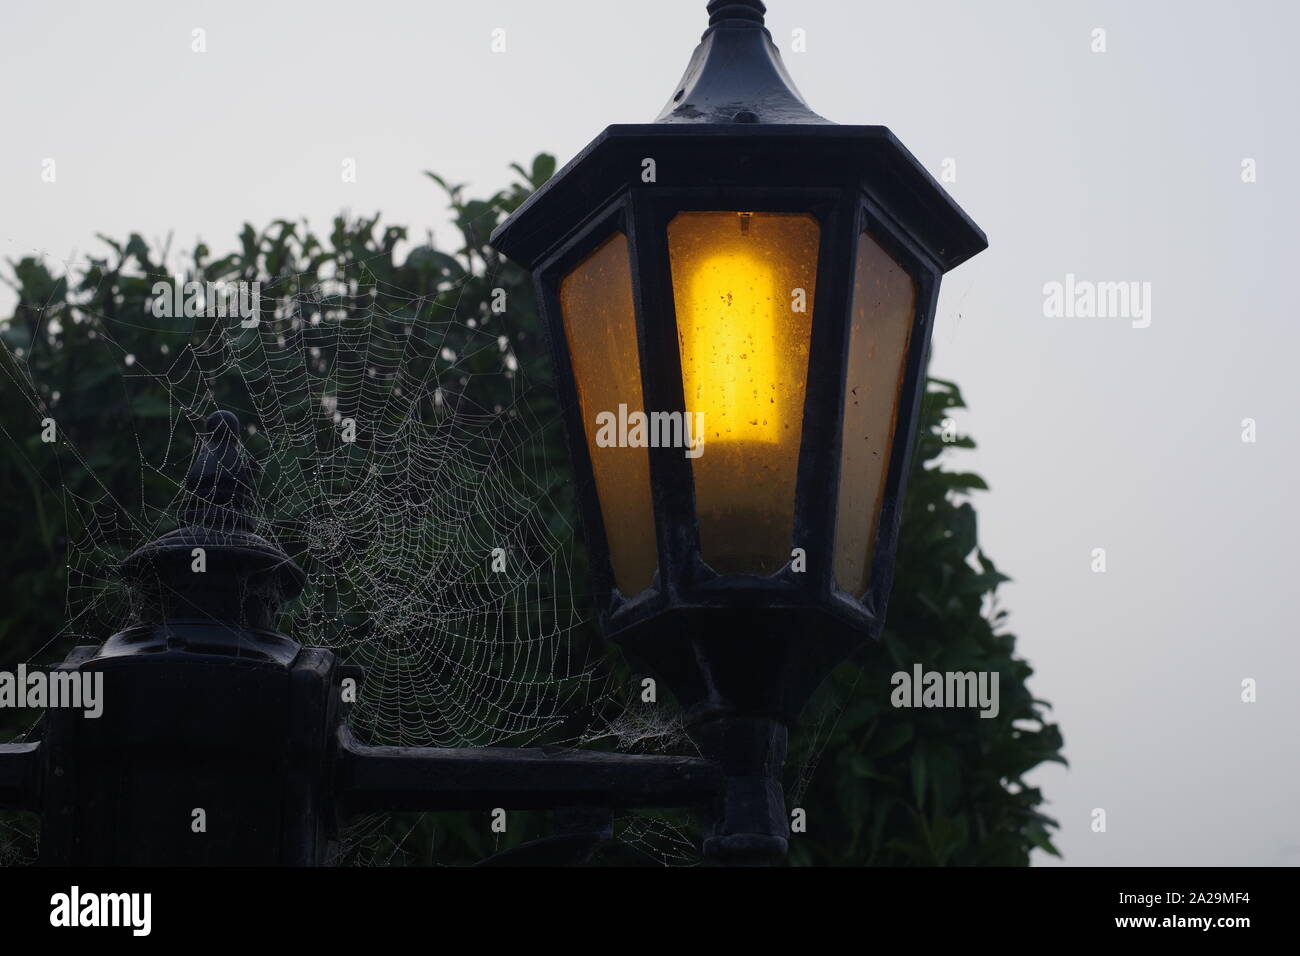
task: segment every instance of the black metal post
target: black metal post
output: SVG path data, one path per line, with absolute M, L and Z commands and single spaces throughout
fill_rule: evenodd
M 21 810 L 33 811 L 39 809 L 39 775 L 40 745 L 36 743 L 0 745 L 0 806 Z
M 782 780 L 787 748 L 788 730 L 783 722 L 772 717 L 725 715 L 706 720 L 692 732 L 703 753 L 719 762 L 725 784 L 715 803 L 714 817 L 703 845 L 705 856 L 718 862 L 731 865 L 769 864 L 783 859 L 787 850 L 789 827 L 786 815 Z

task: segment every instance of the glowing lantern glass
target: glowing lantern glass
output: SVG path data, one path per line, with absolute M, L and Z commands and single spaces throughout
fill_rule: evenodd
M 774 573 L 790 560 L 798 454 L 801 435 L 820 229 L 815 218 L 802 214 L 713 211 L 680 213 L 669 223 L 667 231 L 686 414 L 702 435 L 704 446 L 692 466 L 703 561 L 719 573 Z

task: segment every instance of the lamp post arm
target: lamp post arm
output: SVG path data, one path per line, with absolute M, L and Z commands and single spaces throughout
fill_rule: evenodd
M 40 743 L 0 744 L 0 807 L 7 809 L 35 811 L 39 809 L 38 792 L 40 749 Z
M 623 754 L 562 748 L 441 748 L 374 746 L 360 742 L 347 727 L 338 729 L 335 761 L 337 810 L 345 817 L 359 813 L 386 811 L 480 810 L 500 806 L 508 809 L 681 807 L 711 804 L 725 789 L 725 778 L 719 763 L 698 757 Z

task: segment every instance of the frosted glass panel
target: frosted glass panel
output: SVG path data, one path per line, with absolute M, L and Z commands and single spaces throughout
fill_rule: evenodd
M 866 232 L 859 237 L 853 299 L 845 397 L 834 565 L 837 586 L 857 597 L 865 593 L 868 583 L 897 418 L 899 395 L 916 304 L 916 282 Z
M 579 397 L 580 407 L 616 583 L 621 592 L 630 596 L 650 586 L 658 561 L 650 489 L 648 454 L 645 447 L 600 446 L 597 441 L 597 417 L 603 413 L 618 415 L 620 403 L 630 411 L 643 410 L 636 327 L 627 239 L 619 232 L 600 246 L 562 280 L 560 291 L 561 311 Z

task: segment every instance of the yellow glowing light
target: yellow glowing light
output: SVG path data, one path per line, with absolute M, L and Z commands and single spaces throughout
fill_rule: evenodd
M 810 214 L 691 210 L 677 213 L 667 230 L 685 404 L 689 423 L 703 434 L 701 453 L 691 461 L 702 558 L 717 573 L 772 573 L 790 561 L 793 537 L 793 509 L 800 448 L 819 245 L 819 224 Z
M 688 279 L 684 315 L 679 314 L 684 386 L 688 413 L 702 413 L 706 443 L 716 441 L 746 441 L 771 443 L 780 441 L 776 345 L 778 310 L 787 306 L 778 295 L 770 269 L 745 249 L 746 237 L 738 232 L 734 245 L 700 261 Z

